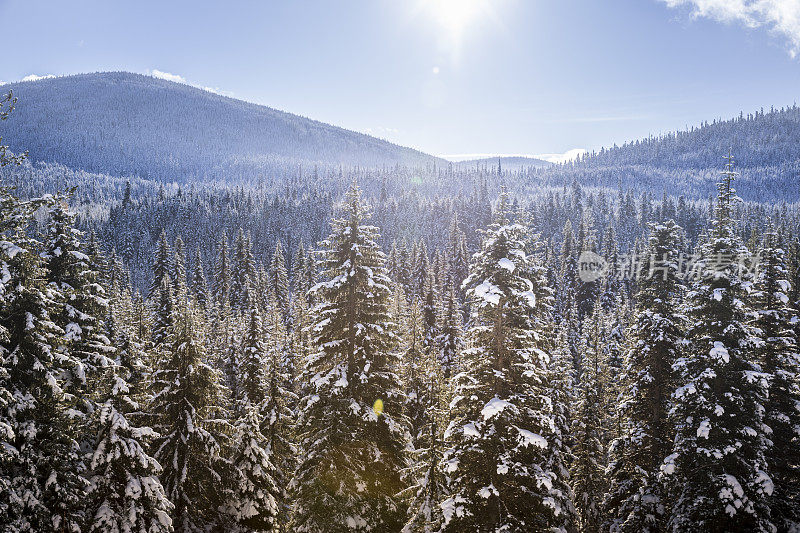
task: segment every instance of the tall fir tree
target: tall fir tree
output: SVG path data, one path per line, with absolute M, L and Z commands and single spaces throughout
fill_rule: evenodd
M 571 478 L 577 512 L 579 531 L 586 533 L 599 531 L 603 520 L 603 499 L 607 489 L 606 466 L 608 440 L 607 435 L 609 418 L 607 410 L 609 403 L 607 395 L 608 377 L 608 370 L 603 343 L 605 339 L 604 324 L 604 315 L 600 306 L 595 306 L 594 310 L 585 320 L 578 350 L 582 354 L 580 378 L 578 385 L 577 413 L 574 418 L 572 431 L 573 449 L 573 461 L 571 465 Z
M 285 258 L 282 246 L 280 240 L 278 240 L 270 264 L 269 275 L 270 273 L 270 288 L 275 297 L 275 299 L 281 310 L 284 320 L 288 319 L 290 307 L 290 292 L 289 281 L 285 262 Z
M 78 400 L 64 393 L 64 376 L 69 376 L 80 363 L 68 353 L 61 350 L 63 332 L 50 317 L 62 296 L 44 282 L 47 274 L 43 260 L 40 256 L 41 245 L 23 232 L 33 219 L 33 212 L 46 204 L 40 201 L 23 202 L 11 195 L 8 189 L 2 188 L 0 194 L 0 269 L 3 273 L 0 283 L 0 381 L 0 434 L 2 438 L 0 445 L 0 506 L 5 530 L 13 533 L 48 531 L 79 532 L 83 518 L 82 504 L 88 484 L 84 476 L 83 458 L 79 449 L 76 423 L 69 414 Z
M 294 506 L 292 529 L 299 532 L 376 531 L 398 531 L 404 520 L 405 510 L 396 496 L 402 488 L 401 473 L 405 465 L 404 454 L 409 437 L 406 420 L 401 413 L 404 400 L 396 370 L 398 366 L 396 327 L 387 309 L 391 283 L 385 272 L 385 257 L 377 245 L 378 229 L 364 224 L 370 213 L 354 183 L 345 196 L 342 215 L 332 221 L 332 234 L 322 245 L 324 251 L 320 266 L 326 279 L 311 290 L 321 300 L 315 310 L 316 323 L 312 326 L 318 351 L 307 360 L 303 379 L 311 388 L 301 403 L 299 424 L 300 464 L 292 484 Z
M 660 224 L 651 226 L 645 265 L 638 283 L 637 307 L 629 344 L 626 351 L 621 385 L 623 389 L 621 409 L 623 416 L 622 435 L 612 444 L 609 470 L 611 485 L 606 502 L 609 530 L 616 532 L 664 532 L 666 523 L 667 494 L 659 479 L 662 460 L 671 453 L 673 431 L 668 418 L 671 392 L 676 388 L 672 367 L 680 356 L 687 325 L 686 320 L 679 308 L 682 291 L 681 273 L 678 269 L 684 240 L 682 229 L 671 219 Z
M 171 517 L 176 532 L 186 533 L 205 532 L 209 527 L 225 528 L 224 517 L 220 510 L 227 499 L 225 481 L 231 470 L 229 463 L 223 458 L 222 451 L 226 443 L 222 428 L 223 422 L 210 418 L 223 403 L 219 372 L 207 364 L 202 339 L 198 338 L 197 327 L 191 309 L 184 307 L 176 315 L 176 321 L 165 341 L 161 364 L 153 376 L 153 397 L 148 410 L 154 418 L 154 428 L 159 435 L 153 442 L 154 457 L 163 468 L 161 481 L 168 497 L 174 506 Z
M 137 427 L 131 424 L 127 415 L 138 411 L 141 407 L 129 396 L 131 389 L 121 373 L 128 373 L 124 366 L 109 369 L 106 397 L 94 415 L 94 425 L 97 429 L 92 457 L 89 466 L 91 484 L 87 500 L 86 532 L 109 533 L 144 531 L 151 533 L 167 533 L 173 531 L 170 515 L 172 505 L 166 495 L 158 477 L 162 468 L 145 450 L 146 441 L 155 435 L 149 427 Z
M 468 333 L 470 347 L 463 352 L 464 369 L 456 376 L 452 419 L 445 435 L 451 445 L 443 460 L 452 477 L 452 494 L 441 503 L 445 521 L 443 531 L 539 531 L 559 528 L 565 521 L 569 492 L 563 466 L 554 464 L 552 444 L 554 423 L 547 393 L 545 329 L 549 321 L 551 293 L 544 283 L 543 269 L 525 252 L 527 233 L 523 226 L 509 223 L 508 198 L 504 192 L 500 197 L 495 221 L 485 233 L 481 251 L 474 255 L 469 275 L 464 284 L 471 304 L 473 324 Z
M 674 475 L 674 503 L 669 526 L 675 531 L 729 531 L 770 531 L 775 527 L 770 519 L 768 499 L 772 491 L 772 482 L 767 472 L 765 426 L 763 418 L 767 379 L 751 356 L 756 340 L 754 329 L 748 323 L 749 307 L 747 293 L 749 282 L 741 271 L 740 261 L 747 258 L 748 252 L 734 231 L 733 206 L 735 199 L 733 161 L 730 157 L 720 183 L 710 235 L 701 247 L 701 259 L 688 296 L 688 314 L 692 324 L 688 332 L 690 344 L 687 354 L 676 362 L 679 384 L 674 395 L 673 419 L 677 429 L 672 453 L 665 462 L 664 472 Z
M 768 436 L 770 446 L 766 453 L 768 471 L 774 486 L 769 502 L 772 521 L 780 531 L 800 531 L 800 357 L 794 325 L 798 319 L 797 312 L 788 306 L 790 289 L 789 274 L 784 257 L 785 252 L 779 245 L 774 230 L 770 228 L 763 239 L 755 284 L 754 303 L 757 315 L 754 325 L 757 329 L 758 341 L 756 352 L 758 360 L 769 379 L 768 397 L 765 402 L 764 422 L 770 429 Z
M 148 295 L 151 299 L 156 297 L 161 289 L 162 283 L 165 278 L 170 276 L 172 261 L 172 254 L 167 239 L 165 231 L 162 229 L 157 245 L 157 250 L 152 269 L 153 275 Z
M 221 307 L 226 307 L 230 305 L 231 277 L 231 270 L 227 236 L 223 230 L 219 240 L 216 259 L 213 272 L 213 298 L 218 308 Z

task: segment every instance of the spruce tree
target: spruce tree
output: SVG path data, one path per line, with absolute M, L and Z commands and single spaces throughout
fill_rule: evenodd
M 151 299 L 156 297 L 161 289 L 162 285 L 164 279 L 170 276 L 172 261 L 172 254 L 167 239 L 165 231 L 163 229 L 158 240 L 156 256 L 152 269 L 153 276 L 149 290 L 148 295 Z
M 469 347 L 462 354 L 464 369 L 456 376 L 452 418 L 445 435 L 451 445 L 444 458 L 445 467 L 452 475 L 452 494 L 441 503 L 445 521 L 443 531 L 543 531 L 560 527 L 565 521 L 569 490 L 563 477 L 563 465 L 554 465 L 552 444 L 554 424 L 547 394 L 545 329 L 549 319 L 550 292 L 544 283 L 542 268 L 525 252 L 527 233 L 523 226 L 509 223 L 507 196 L 502 193 L 495 221 L 485 233 L 482 248 L 474 257 L 465 285 L 471 305 L 473 326 L 469 329 Z
M 395 326 L 388 312 L 390 285 L 384 267 L 385 257 L 377 245 L 378 229 L 363 223 L 370 214 L 355 183 L 346 193 L 342 215 L 332 221 L 332 234 L 322 244 L 324 251 L 321 266 L 326 280 L 316 285 L 311 291 L 320 301 L 314 312 L 316 321 L 312 328 L 317 351 L 307 361 L 303 381 L 309 382 L 309 392 L 301 402 L 299 428 L 301 462 L 291 485 L 294 503 L 292 531 L 309 532 L 365 531 L 397 531 L 403 525 L 405 510 L 396 496 L 402 487 L 401 472 L 405 465 L 404 452 L 409 438 L 406 421 L 402 414 L 403 394 L 399 387 Z
M 675 387 L 672 365 L 679 357 L 687 321 L 678 308 L 681 295 L 681 283 L 678 268 L 683 242 L 683 231 L 671 219 L 661 224 L 651 226 L 645 266 L 638 281 L 637 307 L 629 345 L 626 351 L 621 384 L 623 388 L 621 411 L 624 418 L 622 434 L 612 445 L 610 464 L 611 487 L 606 502 L 609 530 L 623 532 L 657 532 L 665 529 L 667 496 L 659 478 L 661 463 L 671 452 L 673 432 L 668 419 L 670 396 Z
M 190 309 L 185 307 L 177 313 L 175 324 L 164 344 L 161 364 L 152 377 L 154 394 L 149 409 L 154 418 L 154 428 L 159 435 L 153 442 L 154 457 L 162 467 L 161 481 L 168 497 L 173 505 L 172 518 L 175 531 L 186 533 L 202 532 L 211 527 L 224 527 L 225 522 L 220 510 L 227 497 L 224 481 L 231 470 L 230 465 L 223 459 L 222 450 L 226 443 L 220 427 L 224 423 L 210 418 L 223 403 L 219 372 L 207 364 L 202 341 L 198 336 L 195 320 Z
M 216 261 L 214 265 L 213 280 L 213 298 L 218 307 L 223 306 L 228 306 L 230 303 L 231 279 L 231 271 L 228 247 L 227 238 L 223 231 L 219 241 Z
M 702 245 L 697 275 L 688 294 L 688 314 L 692 325 L 688 331 L 690 345 L 687 354 L 676 362 L 679 384 L 674 394 L 673 417 L 677 430 L 672 453 L 665 462 L 664 472 L 674 475 L 674 503 L 669 526 L 676 531 L 707 530 L 771 531 L 774 527 L 769 516 L 768 499 L 773 490 L 765 458 L 766 442 L 763 416 L 767 377 L 760 372 L 751 355 L 756 344 L 755 332 L 748 324 L 747 282 L 737 263 L 749 254 L 734 231 L 733 206 L 736 196 L 731 183 L 735 175 L 731 157 L 719 185 L 714 219 L 709 237 Z
M 609 404 L 607 395 L 608 371 L 603 344 L 605 340 L 604 317 L 601 308 L 597 306 L 584 323 L 578 350 L 582 355 L 580 378 L 578 385 L 578 395 L 577 412 L 573 422 L 572 436 L 573 444 L 573 461 L 571 465 L 571 478 L 577 512 L 579 531 L 587 533 L 599 531 L 603 520 L 602 502 L 607 489 L 606 468 L 606 458 L 608 439 L 607 435 L 609 418 L 608 411 Z
M 770 446 L 766 453 L 768 471 L 774 486 L 769 502 L 772 521 L 780 531 L 791 531 L 800 529 L 800 361 L 797 338 L 793 326 L 798 319 L 795 311 L 788 306 L 790 285 L 788 279 L 789 275 L 784 258 L 784 250 L 778 246 L 776 233 L 770 228 L 763 239 L 755 284 L 754 303 L 757 315 L 754 325 L 757 329 L 758 341 L 756 352 L 763 371 L 769 376 L 768 396 L 765 402 L 764 422 L 770 429 L 768 436 Z
M 160 289 L 156 292 L 157 301 L 155 302 L 156 308 L 153 314 L 153 319 L 151 339 L 154 348 L 159 348 L 168 338 L 175 324 L 175 309 L 176 303 L 173 295 L 172 284 L 168 274 L 162 280 Z
M 127 415 L 139 410 L 139 404 L 129 396 L 131 391 L 121 372 L 126 372 L 124 366 L 107 371 L 111 373 L 108 387 L 107 398 L 99 407 L 94 416 L 93 424 L 97 431 L 90 464 L 91 484 L 87 501 L 87 532 L 114 533 L 125 531 L 146 531 L 150 533 L 173 532 L 171 516 L 172 506 L 158 478 L 162 468 L 146 451 L 144 441 L 155 435 L 149 427 L 136 427 L 130 423 Z
M 262 416 L 259 407 L 245 400 L 241 415 L 236 422 L 233 440 L 236 444 L 236 449 L 233 466 L 237 474 L 226 509 L 232 516 L 241 531 L 248 532 L 277 531 L 278 503 L 274 496 L 281 491 L 274 477 L 275 468 L 272 463 L 266 437 L 262 433 Z
M 288 319 L 290 299 L 289 284 L 283 249 L 278 239 L 270 264 L 270 288 L 275 297 L 276 302 L 280 307 L 284 320 Z
M 0 505 L 3 526 L 11 532 L 67 531 L 78 532 L 83 520 L 82 503 L 88 483 L 84 476 L 84 464 L 78 445 L 77 423 L 68 414 L 80 399 L 66 395 L 64 378 L 80 366 L 78 361 L 60 348 L 64 332 L 51 319 L 62 296 L 45 283 L 47 272 L 39 253 L 42 245 L 24 234 L 24 227 L 32 221 L 32 213 L 45 202 L 21 202 L 4 188 L 0 192 L 0 268 L 3 273 L 0 283 L 0 366 L 0 398 L 5 397 L 0 415 L 0 434 L 4 435 L 0 447 Z
M 91 400 L 86 393 L 91 389 L 92 380 L 104 368 L 110 367 L 113 363 L 114 349 L 107 336 L 104 323 L 108 312 L 107 294 L 100 282 L 100 273 L 94 269 L 90 257 L 82 251 L 80 239 L 81 233 L 75 227 L 75 217 L 63 201 L 55 201 L 49 211 L 47 234 L 43 256 L 46 260 L 47 278 L 58 298 L 58 308 L 53 317 L 54 322 L 64 333 L 65 348 L 78 365 L 73 369 L 65 390 L 81 398 L 79 407 L 86 412 L 92 411 Z
M 208 311 L 211 303 L 208 292 L 208 285 L 205 273 L 200 247 L 198 246 L 196 250 L 193 268 L 191 278 L 191 286 L 194 299 L 199 309 L 203 311 Z

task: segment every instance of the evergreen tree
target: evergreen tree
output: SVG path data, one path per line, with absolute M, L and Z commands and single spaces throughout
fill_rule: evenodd
M 175 325 L 166 341 L 161 367 L 154 372 L 153 385 L 154 394 L 149 410 L 155 420 L 154 429 L 160 434 L 153 442 L 154 457 L 163 468 L 161 480 L 166 493 L 173 505 L 172 518 L 175 530 L 182 533 L 203 532 L 210 527 L 225 527 L 219 510 L 226 499 L 224 480 L 230 471 L 230 465 L 222 458 L 221 450 L 225 443 L 224 434 L 219 430 L 222 422 L 209 418 L 222 404 L 222 392 L 219 382 L 219 373 L 205 362 L 206 356 L 190 309 L 184 307 L 178 315 Z
M 87 532 L 108 533 L 144 531 L 152 533 L 173 531 L 170 515 L 172 507 L 158 478 L 162 468 L 145 450 L 143 440 L 154 436 L 150 428 L 132 426 L 126 415 L 139 409 L 137 402 L 131 399 L 129 385 L 122 376 L 111 370 L 112 376 L 107 398 L 97 411 L 94 420 L 97 433 L 90 465 L 91 483 L 87 503 Z M 126 371 L 123 367 L 117 371 Z
M 500 198 L 495 221 L 486 232 L 481 251 L 475 255 L 465 286 L 472 306 L 473 324 L 469 331 L 470 347 L 463 352 L 464 370 L 456 376 L 452 419 L 445 436 L 451 445 L 444 458 L 446 469 L 452 473 L 452 495 L 442 502 L 446 531 L 543 531 L 560 527 L 565 521 L 569 492 L 563 466 L 555 464 L 551 446 L 554 428 L 547 392 L 545 361 L 548 357 L 543 334 L 549 315 L 550 290 L 544 285 L 543 270 L 525 251 L 527 234 L 523 226 L 509 223 L 507 197 L 504 192 Z
M 645 268 L 639 280 L 638 301 L 631 341 L 625 355 L 622 404 L 620 408 L 624 416 L 622 435 L 612 444 L 610 464 L 611 487 L 606 503 L 609 521 L 607 526 L 611 531 L 630 532 L 655 532 L 665 530 L 666 493 L 659 480 L 660 468 L 664 458 L 671 453 L 673 432 L 668 419 L 671 392 L 676 388 L 672 367 L 679 357 L 687 321 L 678 308 L 681 291 L 678 268 L 683 242 L 682 230 L 671 219 L 657 225 L 651 225 Z
M 46 260 L 47 278 L 52 287 L 54 295 L 58 295 L 58 308 L 53 317 L 54 322 L 64 334 L 65 347 L 77 364 L 72 370 L 71 376 L 66 385 L 67 392 L 81 398 L 80 406 L 86 413 L 92 410 L 91 401 L 85 393 L 90 389 L 91 380 L 96 377 L 102 368 L 110 367 L 113 363 L 114 349 L 107 336 L 103 323 L 108 313 L 107 295 L 100 281 L 100 273 L 94 269 L 89 256 L 81 250 L 80 233 L 74 226 L 75 218 L 63 201 L 57 201 L 50 207 L 46 241 L 43 256 Z
M 172 290 L 172 284 L 168 274 L 162 280 L 160 288 L 156 295 L 158 299 L 156 303 L 157 307 L 154 313 L 151 338 L 153 347 L 158 348 L 167 340 L 175 324 L 175 302 Z
M 185 246 L 179 234 L 175 239 L 174 250 L 175 250 L 172 264 L 171 275 L 170 275 L 174 285 L 174 294 L 177 301 L 182 302 L 188 298 L 188 294 Z
M 604 338 L 604 316 L 598 305 L 585 322 L 578 350 L 583 354 L 578 393 L 577 414 L 574 419 L 572 432 L 573 446 L 572 452 L 574 457 L 571 467 L 571 477 L 577 511 L 579 530 L 586 533 L 598 531 L 603 522 L 602 501 L 608 487 L 605 474 L 606 464 L 608 416 L 607 411 L 609 404 L 607 395 L 608 371 L 603 344 Z
M 385 259 L 376 242 L 378 229 L 363 224 L 369 213 L 357 186 L 353 185 L 346 194 L 342 217 L 332 220 L 332 234 L 322 245 L 325 249 L 321 265 L 327 281 L 317 284 L 312 291 L 321 300 L 315 310 L 316 322 L 313 327 L 317 352 L 308 359 L 303 378 L 310 386 L 309 394 L 301 401 L 299 426 L 301 462 L 292 485 L 294 505 L 293 531 L 320 532 L 355 531 L 396 531 L 401 528 L 405 510 L 395 496 L 402 488 L 401 471 L 405 465 L 403 454 L 409 436 L 402 413 L 403 395 L 398 385 L 395 327 L 388 312 L 389 285 L 384 266 Z
M 462 314 L 459 302 L 456 295 L 456 289 L 451 286 L 448 291 L 446 299 L 443 306 L 441 323 L 442 327 L 441 333 L 437 338 L 437 342 L 440 352 L 440 360 L 444 380 L 449 381 L 452 375 L 456 374 L 458 370 L 458 356 L 462 348 Z
M 245 400 L 242 415 L 236 423 L 233 437 L 237 450 L 233 465 L 238 475 L 228 505 L 228 512 L 232 515 L 240 530 L 257 532 L 264 531 L 277 531 L 278 504 L 274 495 L 279 493 L 280 489 L 274 477 L 275 468 L 271 461 L 266 437 L 262 434 L 261 425 L 262 416 L 256 406 Z
M 740 271 L 738 262 L 749 254 L 734 232 L 733 206 L 736 196 L 731 183 L 735 174 L 731 157 L 720 185 L 710 237 L 702 244 L 697 276 L 688 295 L 688 312 L 692 325 L 688 332 L 691 344 L 687 354 L 676 362 L 680 384 L 674 395 L 673 418 L 677 428 L 673 451 L 665 462 L 664 472 L 674 475 L 675 497 L 670 526 L 674 531 L 721 530 L 770 531 L 774 527 L 769 517 L 768 498 L 772 492 L 772 482 L 766 470 L 764 411 L 766 379 L 750 356 L 755 345 L 754 331 L 748 324 L 747 283 Z
M 230 304 L 231 278 L 231 271 L 228 247 L 227 238 L 223 231 L 219 241 L 216 261 L 214 265 L 213 288 L 213 295 L 214 301 L 218 306 L 226 306 Z
M 208 285 L 205 274 L 201 252 L 199 246 L 196 250 L 191 279 L 191 284 L 194 300 L 197 304 L 198 308 L 205 311 L 209 309 L 210 301 L 208 291 Z
M 156 297 L 161 289 L 162 285 L 164 279 L 170 276 L 172 261 L 172 254 L 167 239 L 165 231 L 162 229 L 157 246 L 155 261 L 152 268 L 153 276 L 148 294 L 151 299 Z
M 77 426 L 68 413 L 77 400 L 65 394 L 63 378 L 80 365 L 68 352 L 59 351 L 63 331 L 52 321 L 51 314 L 56 309 L 56 301 L 62 297 L 44 283 L 47 274 L 39 254 L 40 244 L 24 234 L 23 228 L 32 221 L 32 214 L 43 202 L 20 202 L 4 188 L 0 190 L 0 268 L 0 280 L 0 390 L 0 436 L 0 509 L 5 530 L 11 532 L 66 531 L 79 532 L 83 520 L 82 503 L 88 483 L 84 476 L 84 467 L 77 440 Z
M 791 531 L 800 529 L 800 427 L 800 362 L 797 339 L 793 326 L 797 319 L 797 313 L 788 306 L 788 292 L 790 287 L 783 249 L 778 246 L 776 233 L 770 228 L 763 240 L 755 285 L 755 305 L 757 316 L 755 323 L 759 340 L 756 352 L 763 370 L 769 377 L 769 390 L 765 405 L 764 421 L 771 431 L 767 434 L 771 444 L 766 454 L 768 471 L 774 486 L 769 502 L 772 521 L 780 531 Z
M 275 297 L 276 302 L 280 306 L 284 321 L 288 319 L 290 304 L 289 282 L 285 262 L 284 253 L 279 239 L 272 257 L 270 265 L 270 288 Z
M 267 336 L 265 364 L 266 371 L 265 382 L 265 397 L 261 409 L 263 416 L 262 426 L 266 439 L 268 453 L 274 466 L 273 476 L 278 488 L 273 494 L 277 504 L 277 529 L 287 531 L 290 512 L 290 503 L 287 491 L 293 473 L 297 467 L 297 450 L 294 444 L 295 414 L 293 410 L 297 403 L 297 394 L 290 389 L 294 384 L 291 376 L 294 371 L 294 356 L 284 324 L 282 313 L 275 301 L 274 296 L 270 295 L 266 316 L 266 326 Z

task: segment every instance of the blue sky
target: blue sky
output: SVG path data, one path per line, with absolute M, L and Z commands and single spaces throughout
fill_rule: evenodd
M 527 154 L 558 153 L 577 148 L 594 149 L 748 111 L 795 103 L 800 85 L 800 0 L 360 0 L 269 2 L 148 2 L 0 0 L 3 47 L 0 80 L 15 81 L 27 76 L 114 70 L 167 73 L 229 95 L 375 135 L 434 154 Z

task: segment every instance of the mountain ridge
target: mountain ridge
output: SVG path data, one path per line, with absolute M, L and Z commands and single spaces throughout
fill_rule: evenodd
M 0 127 L 0 134 L 14 151 L 28 150 L 32 160 L 59 163 L 76 169 L 120 175 L 135 175 L 150 179 L 185 181 L 228 180 L 256 175 L 274 175 L 287 167 L 303 165 L 366 167 L 447 165 L 443 159 L 364 134 L 291 113 L 211 92 L 191 85 L 130 72 L 103 72 L 45 78 L 2 85 L 2 92 L 13 90 L 18 102 L 14 115 Z

